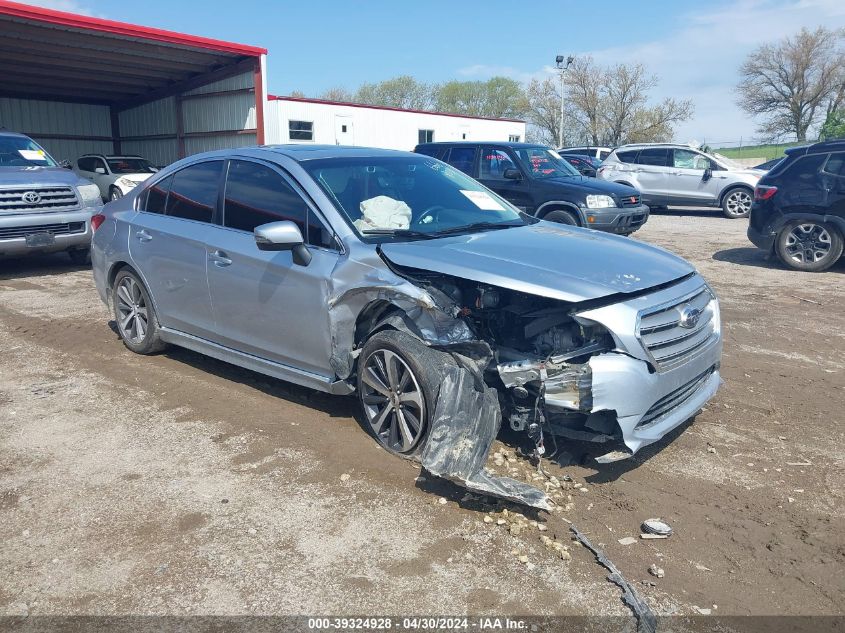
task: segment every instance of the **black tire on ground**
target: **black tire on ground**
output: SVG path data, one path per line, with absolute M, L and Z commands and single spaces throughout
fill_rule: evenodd
M 814 220 L 803 220 L 791 222 L 784 226 L 778 234 L 775 243 L 774 251 L 783 264 L 796 270 L 812 272 L 818 272 L 826 270 L 839 260 L 843 252 L 843 236 L 835 226 Z
M 144 355 L 153 354 L 161 351 L 167 346 L 159 337 L 157 318 L 148 292 L 140 278 L 131 269 L 125 268 L 118 272 L 112 287 L 112 301 L 115 319 L 118 332 L 126 347 L 133 352 Z
M 382 447 L 394 454 L 409 458 L 420 453 L 428 436 L 431 419 L 446 366 L 456 366 L 452 355 L 429 348 L 418 339 L 406 333 L 394 330 L 385 330 L 376 333 L 365 343 L 358 360 L 357 391 L 362 410 L 364 427 Z
M 577 217 L 572 212 L 561 210 L 556 210 L 548 213 L 541 219 L 545 220 L 575 226 L 580 226 Z
M 73 263 L 77 265 L 91 265 L 90 248 L 82 248 L 80 249 L 74 249 L 67 251 L 70 258 Z
M 722 208 L 724 216 L 730 219 L 735 219 L 748 217 L 751 207 L 753 196 L 753 192 L 747 188 L 743 187 L 735 187 L 728 190 L 724 195 L 722 199 Z
M 118 188 L 113 186 L 110 189 L 109 201 L 114 201 L 119 199 L 123 197 L 122 191 Z

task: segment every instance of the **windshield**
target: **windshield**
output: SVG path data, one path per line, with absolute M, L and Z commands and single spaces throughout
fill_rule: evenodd
M 139 158 L 109 158 L 107 161 L 110 169 L 113 174 L 131 174 L 136 173 L 149 174 L 157 172 L 145 159 Z
M 56 163 L 43 148 L 29 138 L 14 136 L 0 136 L 0 167 L 57 167 Z
M 580 176 L 581 174 L 555 151 L 544 147 L 530 147 L 515 150 L 520 163 L 531 173 L 534 178 L 554 178 Z
M 395 157 L 359 157 L 324 159 L 303 162 L 302 166 L 320 186 L 363 239 L 385 239 L 385 233 L 394 237 L 432 236 L 444 231 L 460 231 L 460 227 L 467 227 L 466 232 L 482 229 L 467 226 L 483 223 L 485 228 L 526 224 L 520 213 L 507 202 L 458 170 L 436 160 L 423 156 L 399 156 Z

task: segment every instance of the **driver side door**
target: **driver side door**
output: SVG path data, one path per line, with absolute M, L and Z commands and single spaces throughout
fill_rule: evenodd
M 506 149 L 487 146 L 481 148 L 481 155 L 479 161 L 479 182 L 493 191 L 521 210 L 532 213 L 534 205 L 531 199 L 530 188 L 530 182 L 523 170 L 519 167 L 514 157 Z M 504 172 L 509 169 L 514 169 L 522 173 L 522 178 L 517 180 L 504 178 Z
M 206 240 L 207 276 L 216 327 L 216 342 L 245 353 L 322 376 L 331 376 L 331 336 L 327 311 L 328 283 L 340 255 L 336 237 L 293 180 L 276 166 L 256 160 L 238 158 L 228 161 L 223 199 L 222 222 L 210 229 Z M 307 266 L 294 263 L 291 251 L 260 251 L 256 245 L 253 231 L 256 226 L 283 220 L 293 221 L 299 228 L 313 257 Z

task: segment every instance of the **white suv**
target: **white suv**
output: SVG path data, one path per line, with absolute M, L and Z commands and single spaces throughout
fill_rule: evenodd
M 643 202 L 653 208 L 673 206 L 703 206 L 720 207 L 727 218 L 746 218 L 750 212 L 755 186 L 765 171 L 754 169 L 747 169 L 718 154 L 709 154 L 689 146 L 670 144 L 637 144 L 623 146 L 616 149 L 606 158 L 596 174 L 598 178 L 632 186 L 640 190 Z
M 119 156 L 92 154 L 81 156 L 75 163 L 74 170 L 78 175 L 95 183 L 99 187 L 102 199 L 108 201 L 119 199 L 158 170 L 150 165 L 148 161 L 139 156 Z

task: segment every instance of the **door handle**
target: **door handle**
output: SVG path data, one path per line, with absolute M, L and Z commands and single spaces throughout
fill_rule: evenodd
M 134 233 L 140 242 L 148 242 L 152 240 L 152 236 L 147 231 L 142 229 Z
M 215 265 L 219 267 L 225 267 L 231 265 L 232 261 L 224 251 L 220 250 L 216 250 L 209 254 L 209 259 L 214 262 Z

